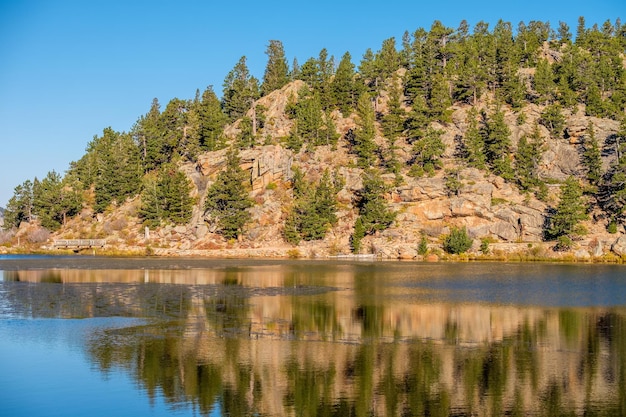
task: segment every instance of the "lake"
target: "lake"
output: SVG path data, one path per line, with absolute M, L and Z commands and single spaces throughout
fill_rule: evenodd
M 438 263 L 343 261 L 233 260 L 194 259 L 0 256 L 0 416 L 462 416 L 626 416 L 626 267 L 618 265 L 506 263 Z

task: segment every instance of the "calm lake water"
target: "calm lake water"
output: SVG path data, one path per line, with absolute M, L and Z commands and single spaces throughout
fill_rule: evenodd
M 0 416 L 490 416 L 626 416 L 626 267 L 615 265 L 594 265 L 474 263 L 413 263 L 385 262 L 207 260 L 195 259 L 118 259 L 91 257 L 0 257 Z

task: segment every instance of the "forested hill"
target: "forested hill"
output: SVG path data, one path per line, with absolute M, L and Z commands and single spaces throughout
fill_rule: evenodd
M 225 77 L 219 96 L 211 86 L 191 99 L 173 99 L 163 107 L 156 99 L 127 133 L 107 128 L 89 143 L 85 153 L 64 175 L 55 172 L 17 186 L 5 212 L 5 231 L 0 237 L 8 245 L 22 236 L 33 244 L 48 245 L 51 237 L 107 238 L 109 246 L 149 253 L 283 255 L 319 256 L 354 252 L 406 258 L 468 252 L 478 254 L 515 252 L 540 256 L 560 256 L 564 251 L 581 258 L 622 255 L 626 250 L 623 225 L 626 200 L 626 117 L 626 25 L 619 21 L 588 25 L 581 16 L 574 34 L 564 22 L 553 28 L 546 22 L 478 24 L 471 28 L 464 20 L 456 29 L 435 21 L 430 28 L 406 32 L 400 41 L 390 37 L 355 61 L 349 52 L 336 59 L 323 48 L 317 57 L 289 64 L 281 41 L 268 41 L 267 64 L 262 78 L 252 75 L 243 56 Z

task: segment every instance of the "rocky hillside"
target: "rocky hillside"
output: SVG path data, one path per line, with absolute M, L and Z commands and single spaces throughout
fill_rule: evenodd
M 312 151 L 302 150 L 297 153 L 284 147 L 278 139 L 288 135 L 292 122 L 285 114 L 286 103 L 303 85 L 297 80 L 263 98 L 257 102 L 267 108 L 264 136 L 273 138 L 270 143 L 240 151 L 241 166 L 247 173 L 254 207 L 250 209 L 253 218 L 237 241 L 226 240 L 203 217 L 204 195 L 224 167 L 226 149 L 201 154 L 195 163 L 181 163 L 180 168 L 193 182 L 196 201 L 191 222 L 184 225 L 173 225 L 147 230 L 138 217 L 138 198 L 129 201 L 117 209 L 95 216 L 96 222 L 92 222 L 93 213 L 86 211 L 52 236 L 52 238 L 74 238 L 82 236 L 105 237 L 112 248 L 160 254 L 226 256 L 330 256 L 350 253 L 350 239 L 358 213 L 355 207 L 356 196 L 361 189 L 363 168 L 358 167 L 346 135 L 355 127 L 355 115 L 344 118 L 339 111 L 332 114 L 341 136 L 336 146 L 319 146 Z M 382 174 L 392 190 L 385 196 L 389 206 L 398 216 L 388 229 L 365 238 L 363 253 L 373 253 L 385 258 L 418 259 L 418 243 L 425 234 L 432 254 L 441 255 L 442 237 L 449 233 L 451 227 L 465 227 L 474 244 L 470 252 L 480 253 L 481 240 L 488 242 L 491 255 L 512 253 L 562 257 L 564 253 L 551 251 L 554 242 L 544 242 L 544 230 L 550 210 L 557 204 L 560 180 L 584 172 L 579 160 L 581 138 L 586 134 L 589 123 L 593 124 L 597 137 L 604 142 L 618 131 L 619 122 L 586 116 L 582 106 L 566 114 L 565 129 L 568 139 L 552 139 L 546 127 L 539 125 L 546 149 L 539 167 L 541 177 L 551 179 L 548 198 L 541 201 L 500 177 L 475 168 L 463 167 L 455 156 L 455 143 L 466 134 L 468 105 L 453 106 L 452 123 L 435 125 L 444 131 L 443 138 L 446 148 L 443 160 L 444 167 L 431 176 L 412 177 L 403 171 L 398 178 L 393 174 Z M 287 211 L 293 203 L 292 178 L 294 167 L 298 167 L 309 181 L 316 182 L 326 169 L 338 173 L 343 185 L 337 194 L 338 203 L 337 221 L 323 240 L 306 242 L 296 246 L 286 243 L 283 232 Z M 606 232 L 606 221 L 592 219 L 584 223 L 589 233 L 576 243 L 572 253 L 579 259 L 601 256 L 612 249 L 621 256 L 623 237 Z M 519 115 L 505 108 L 505 119 L 510 129 L 514 149 L 522 135 L 530 134 L 543 109 L 535 104 L 524 108 L 524 123 L 518 123 Z M 446 168 L 458 168 L 459 190 L 453 194 L 447 185 Z M 240 120 L 226 127 L 225 133 L 233 140 L 238 135 Z M 410 159 L 410 147 L 406 144 L 397 152 L 405 160 Z M 379 98 L 379 109 L 387 106 L 385 95 Z M 376 140 L 382 145 L 385 139 L 378 133 Z M 608 165 L 612 156 L 606 155 L 603 162 Z

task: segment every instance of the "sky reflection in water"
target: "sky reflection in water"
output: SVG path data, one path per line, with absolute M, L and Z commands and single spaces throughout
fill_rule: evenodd
M 53 270 L 30 269 L 0 262 L 0 401 L 0 415 L 282 415 L 470 415 L 556 415 L 589 412 L 605 415 L 626 415 L 626 304 L 623 267 L 596 265 L 351 263 L 326 262 L 172 261 L 168 269 L 163 262 L 138 259 L 105 264 L 83 259 Z

